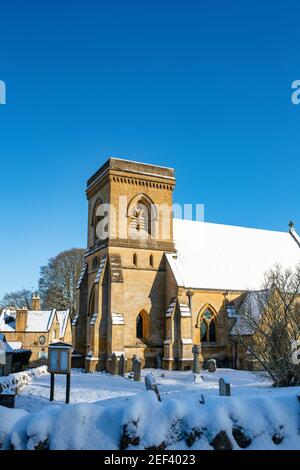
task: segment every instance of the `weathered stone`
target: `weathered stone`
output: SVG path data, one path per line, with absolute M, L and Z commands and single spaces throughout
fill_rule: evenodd
M 199 374 L 200 371 L 199 356 L 201 353 L 201 345 L 193 345 L 192 351 L 193 355 L 193 371 L 195 374 Z
M 233 436 L 240 448 L 246 448 L 250 445 L 252 441 L 250 437 L 249 437 L 241 427 L 234 427 L 232 431 Z
M 214 359 L 209 359 L 207 362 L 208 371 L 214 373 L 212 372 L 216 372 L 217 367 L 216 366 L 216 360 Z
M 222 430 L 216 435 L 210 443 L 214 450 L 232 450 L 233 448 L 231 441 L 226 432 Z
M 118 375 L 125 377 L 126 367 L 126 360 L 124 355 L 123 353 L 120 357 L 118 367 Z
M 231 394 L 231 388 L 230 383 L 228 383 L 225 379 L 221 378 L 219 380 L 219 395 L 222 396 L 230 396 Z
M 137 358 L 136 357 L 133 361 L 133 365 L 134 381 L 140 381 L 141 379 L 141 361 Z

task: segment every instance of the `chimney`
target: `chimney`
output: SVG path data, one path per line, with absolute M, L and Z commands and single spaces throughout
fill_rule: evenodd
M 26 307 L 23 307 L 19 309 L 16 309 L 16 329 L 15 327 L 16 332 L 20 332 L 25 331 L 27 324 L 27 315 L 28 311 Z
M 40 298 L 38 294 L 34 294 L 32 298 L 32 310 L 35 311 L 39 311 L 41 309 L 40 304 Z

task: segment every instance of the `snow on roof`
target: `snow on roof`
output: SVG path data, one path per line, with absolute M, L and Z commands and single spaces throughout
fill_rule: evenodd
M 269 231 L 265 230 L 178 219 L 174 219 L 174 238 L 177 255 L 166 254 L 168 261 L 178 285 L 187 288 L 234 290 L 240 291 L 249 290 L 258 290 L 263 280 L 264 273 L 273 267 L 276 262 L 286 268 L 294 268 L 296 264 L 300 262 L 300 248 L 295 235 L 288 232 Z
M 22 349 L 22 342 L 18 341 L 8 341 L 7 343 L 11 348 L 13 350 L 17 350 Z
M 68 321 L 69 317 L 69 310 L 65 310 L 67 311 L 56 311 L 57 316 L 60 327 L 60 330 L 59 337 L 62 338 L 64 337 Z
M 29 310 L 27 314 L 27 321 L 26 332 L 47 332 L 51 327 L 55 313 L 55 309 L 47 311 L 33 311 Z
M 66 329 L 69 316 L 69 310 L 63 311 L 56 311 L 54 308 L 53 310 L 43 311 L 28 310 L 27 315 L 27 322 L 25 332 L 45 332 L 49 331 L 51 327 L 56 313 L 60 328 L 60 338 L 64 337 Z M 9 309 L 4 309 L 0 315 L 0 331 L 4 332 L 15 331 L 15 325 L 16 311 Z
M 0 315 L 0 331 L 7 332 L 14 331 L 15 329 L 15 318 L 16 312 L 10 308 L 5 308 L 7 309 L 3 309 L 2 313 Z

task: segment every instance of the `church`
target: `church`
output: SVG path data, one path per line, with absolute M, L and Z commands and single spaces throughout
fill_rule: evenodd
M 85 258 L 77 288 L 78 295 L 77 312 L 72 323 L 74 360 L 87 371 L 110 370 L 111 356 L 124 354 L 127 362 L 127 370 L 131 370 L 132 359 L 137 356 L 142 362 L 143 367 L 156 367 L 158 363 L 166 370 L 190 370 L 193 360 L 192 345 L 198 345 L 201 350 L 201 362 L 214 357 L 218 366 L 252 370 L 254 366 L 253 361 L 247 352 L 239 347 L 233 339 L 232 331 L 238 319 L 240 306 L 247 293 L 260 289 L 264 274 L 278 262 L 285 267 L 293 267 L 300 262 L 300 239 L 293 226 L 284 232 L 248 228 L 174 218 L 173 209 L 173 193 L 176 182 L 174 169 L 111 157 L 87 182 L 88 216 L 88 241 Z

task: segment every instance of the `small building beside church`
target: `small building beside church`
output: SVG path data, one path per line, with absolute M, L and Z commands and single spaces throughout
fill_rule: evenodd
M 28 369 L 31 352 L 30 350 L 22 349 L 17 347 L 13 347 L 6 341 L 6 337 L 0 332 L 0 376 L 6 376 L 12 373 L 19 372 L 23 371 Z
M 23 308 L 19 309 L 5 308 L 0 315 L 0 333 L 4 334 L 8 345 L 15 350 L 31 350 L 29 366 L 32 367 L 47 363 L 48 353 L 48 347 L 50 343 L 61 341 L 69 343 L 72 341 L 71 321 L 69 311 L 58 311 L 55 309 L 46 311 L 41 309 L 40 304 L 40 300 L 38 296 L 34 296 L 32 300 L 32 309 Z
M 292 226 L 288 232 L 281 232 L 202 222 L 174 218 L 172 210 L 173 194 L 176 182 L 174 169 L 114 158 L 110 158 L 88 181 L 86 193 L 88 201 L 88 244 L 85 256 L 85 261 L 78 284 L 78 310 L 73 322 L 73 344 L 77 359 L 81 356 L 82 364 L 87 371 L 109 370 L 112 353 L 125 355 L 129 370 L 133 356 L 139 357 L 145 367 L 155 367 L 157 355 L 161 356 L 163 369 L 189 370 L 193 361 L 192 348 L 194 344 L 201 346 L 203 361 L 214 358 L 219 366 L 246 369 L 252 369 L 253 365 L 246 352 L 238 349 L 231 337 L 231 332 L 238 317 L 239 308 L 248 292 L 260 289 L 264 273 L 278 263 L 286 267 L 293 267 L 300 262 L 300 238 Z M 108 205 L 113 207 L 106 222 L 105 215 Z M 106 236 L 100 231 L 106 228 Z

